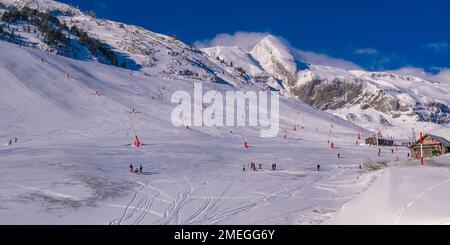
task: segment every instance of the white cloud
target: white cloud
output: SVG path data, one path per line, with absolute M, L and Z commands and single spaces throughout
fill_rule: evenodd
M 345 59 L 336 58 L 329 56 L 325 54 L 321 54 L 309 51 L 305 51 L 297 49 L 293 49 L 294 57 L 302 62 L 317 65 L 331 66 L 341 68 L 347 70 L 359 70 L 363 69 L 363 68 L 350 61 L 344 60 Z
M 374 55 L 379 53 L 380 52 L 376 49 L 370 48 L 360 48 L 355 50 L 355 53 L 361 55 Z
M 424 48 L 434 50 L 432 51 L 439 52 L 444 51 L 450 48 L 450 45 L 446 42 L 437 42 L 433 43 L 429 43 L 425 45 L 424 44 Z
M 424 70 L 425 69 L 414 67 L 404 67 L 396 70 L 388 71 L 395 74 L 411 76 L 413 76 L 427 80 L 431 81 L 444 82 L 450 83 L 450 69 L 444 68 L 440 68 L 438 73 L 436 74 L 429 73 Z
M 248 32 L 237 32 L 234 34 L 219 34 L 211 40 L 205 40 L 194 42 L 194 46 L 198 48 L 205 48 L 219 46 L 237 46 L 248 52 L 252 49 L 265 37 L 270 33 Z

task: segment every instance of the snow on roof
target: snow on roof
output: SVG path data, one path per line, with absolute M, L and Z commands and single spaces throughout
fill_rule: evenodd
M 423 137 L 425 138 L 430 137 L 435 140 L 441 142 L 444 146 L 449 147 L 450 147 L 450 141 L 449 141 L 446 139 L 442 137 L 430 134 L 428 134 Z M 420 140 L 419 140 L 414 144 L 420 144 Z

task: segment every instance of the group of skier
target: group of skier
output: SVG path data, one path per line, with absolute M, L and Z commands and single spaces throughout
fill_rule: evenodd
M 139 168 L 134 168 L 133 164 L 130 164 L 129 167 L 129 171 L 130 173 L 141 174 L 143 173 L 143 167 L 141 164 Z
M 18 141 L 17 137 L 15 137 L 11 139 L 10 138 L 7 144 L 9 146 L 14 145 L 12 144 L 17 144 L 18 142 Z
M 258 164 L 258 168 L 257 169 L 257 164 L 253 162 L 250 163 L 250 168 L 251 170 L 257 172 L 255 171 L 261 170 L 263 169 L 263 165 L 262 164 Z M 247 168 L 247 167 L 245 164 L 243 167 L 243 172 L 245 172 Z
M 259 164 L 259 168 L 257 170 L 257 166 L 256 163 L 252 162 L 250 164 L 250 168 L 251 170 L 257 172 L 255 171 L 261 170 L 263 169 L 262 164 Z M 277 169 L 277 164 L 275 163 L 273 164 L 272 165 L 272 171 L 276 171 Z M 317 171 L 320 172 L 321 170 L 321 166 L 319 163 L 317 166 Z M 246 172 L 247 167 L 245 164 L 243 167 L 243 172 Z M 362 168 L 360 165 L 360 169 Z

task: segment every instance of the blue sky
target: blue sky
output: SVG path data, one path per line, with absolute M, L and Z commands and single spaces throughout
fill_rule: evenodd
M 302 51 L 341 59 L 370 70 L 380 70 L 397 69 L 403 67 L 417 67 L 434 72 L 450 67 L 450 0 L 406 1 L 379 0 L 375 1 L 352 0 L 330 1 L 321 0 L 307 1 L 264 0 L 256 1 L 230 0 L 224 1 L 188 0 L 153 1 L 131 0 L 124 1 L 114 0 L 62 0 L 62 2 L 71 3 L 85 10 L 94 10 L 99 17 L 141 26 L 153 31 L 170 35 L 176 35 L 185 42 L 193 44 L 198 41 L 210 40 L 222 33 L 233 34 L 237 32 L 244 34 L 248 32 L 269 33 L 282 37 L 294 47 Z

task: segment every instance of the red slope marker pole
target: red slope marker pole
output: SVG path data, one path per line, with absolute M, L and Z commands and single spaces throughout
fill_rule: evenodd
M 420 137 L 421 153 L 421 165 L 424 166 L 424 162 L 423 147 L 423 134 L 424 133 L 420 132 Z
M 248 141 L 246 137 L 244 137 L 244 147 L 245 149 L 249 149 L 249 145 Z
M 133 123 L 131 116 L 130 114 L 129 116 L 130 121 L 132 128 L 132 129 L 135 135 L 135 140 L 134 145 L 138 148 L 142 147 L 140 146 L 142 145 L 136 132 L 136 130 Z

